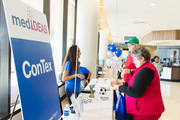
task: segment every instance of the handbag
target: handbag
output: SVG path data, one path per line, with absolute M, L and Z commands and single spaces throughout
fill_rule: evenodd
M 128 115 L 126 109 L 126 101 L 125 96 L 122 95 L 120 91 L 119 94 L 116 105 L 116 120 L 128 120 Z

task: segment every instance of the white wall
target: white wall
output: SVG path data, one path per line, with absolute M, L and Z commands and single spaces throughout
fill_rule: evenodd
M 64 94 L 65 96 L 65 85 L 63 85 L 63 86 L 59 88 L 59 93 L 60 99 Z M 61 102 L 62 102 L 62 101 L 61 100 Z
M 157 56 L 157 46 L 143 46 L 146 48 L 150 51 L 151 55 L 151 58 L 154 58 L 154 56 Z
M 78 0 L 77 13 L 77 22 L 76 37 L 76 41 L 79 46 L 81 50 L 81 59 L 80 57 L 81 66 L 84 66 L 88 68 L 92 73 L 92 77 L 96 77 L 96 73 L 97 55 L 98 35 L 98 1 L 96 0 Z

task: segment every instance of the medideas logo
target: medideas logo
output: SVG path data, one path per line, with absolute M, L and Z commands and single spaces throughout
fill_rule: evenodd
M 39 31 L 39 32 L 47 34 L 47 29 L 46 25 L 44 25 L 37 21 L 33 20 L 33 16 L 32 11 L 28 6 L 27 11 L 27 15 L 28 17 L 24 19 L 25 18 L 21 18 L 17 16 L 13 15 L 12 14 L 12 19 L 13 25 L 14 25 L 25 28 L 30 29 L 35 31 Z

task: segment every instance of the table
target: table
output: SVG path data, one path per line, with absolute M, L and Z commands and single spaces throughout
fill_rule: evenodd
M 84 110 L 81 114 L 80 120 L 112 120 L 114 119 L 113 114 L 113 90 L 110 86 L 110 79 L 101 78 L 99 79 L 91 79 L 90 83 L 87 85 L 85 89 L 87 90 L 89 89 L 89 85 L 95 85 L 94 89 L 97 91 L 94 93 L 95 97 L 91 99 L 93 100 L 92 101 L 86 104 L 83 104 Z M 100 95 L 99 93 L 99 89 L 100 87 L 104 87 L 108 90 L 105 95 Z M 90 94 L 81 93 L 83 99 L 88 98 Z M 109 99 L 105 101 L 100 98 L 101 97 L 108 97 Z

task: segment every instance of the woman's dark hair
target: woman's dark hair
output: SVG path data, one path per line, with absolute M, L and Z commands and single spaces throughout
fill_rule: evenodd
M 156 59 L 158 57 L 159 59 L 159 56 L 153 56 L 155 57 L 152 59 Z
M 71 64 L 72 71 L 74 71 L 75 73 L 76 65 L 76 58 L 77 60 L 78 65 L 76 66 L 80 66 L 80 63 L 77 56 L 76 56 L 78 48 L 77 49 L 77 45 L 72 45 L 69 49 L 67 54 L 66 54 L 63 64 L 63 69 L 62 69 L 64 72 L 64 67 L 66 62 L 69 60 L 70 60 Z M 79 67 L 77 67 L 77 73 L 79 71 Z
M 151 63 L 153 63 L 157 57 L 159 58 L 159 56 L 154 56 L 154 57 L 155 58 L 151 59 Z
M 139 59 L 142 57 L 144 57 L 145 61 L 150 61 L 151 55 L 149 51 L 149 50 L 142 46 L 138 46 L 137 48 L 133 50 L 132 55 L 138 58 Z

